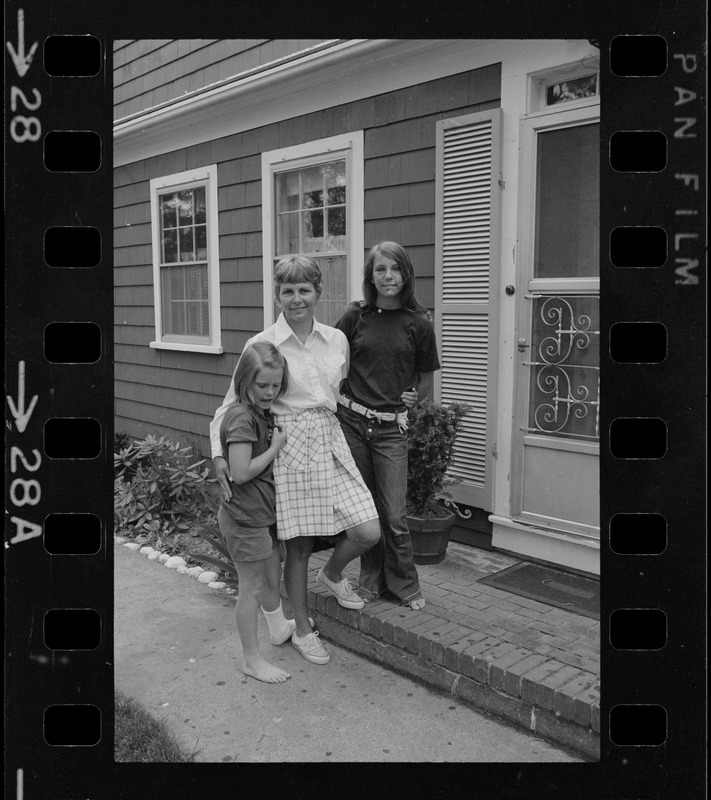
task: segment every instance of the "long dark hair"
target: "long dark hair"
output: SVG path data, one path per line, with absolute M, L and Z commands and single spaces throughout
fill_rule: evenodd
M 375 260 L 379 254 L 395 261 L 399 268 L 402 275 L 404 284 L 400 296 L 401 308 L 422 314 L 430 320 L 430 315 L 427 309 L 418 302 L 415 293 L 415 274 L 411 260 L 407 252 L 400 244 L 390 241 L 386 241 L 375 245 L 369 252 L 366 258 L 364 267 L 363 288 L 364 304 L 358 304 L 362 308 L 372 311 L 376 309 L 377 290 L 373 282 L 373 270 Z

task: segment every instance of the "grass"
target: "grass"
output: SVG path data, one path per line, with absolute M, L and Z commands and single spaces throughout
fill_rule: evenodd
M 189 753 L 169 730 L 165 722 L 157 719 L 144 709 L 138 701 L 115 690 L 115 761 L 120 762 L 195 762 L 196 751 Z

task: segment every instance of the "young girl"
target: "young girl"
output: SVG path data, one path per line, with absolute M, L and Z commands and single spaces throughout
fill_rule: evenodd
M 434 370 L 440 369 L 433 326 L 426 309 L 415 298 L 415 278 L 411 260 L 402 246 L 393 242 L 383 242 L 370 249 L 364 268 L 363 301 L 352 304 L 335 326 L 346 334 L 350 347 L 350 366 L 347 378 L 341 386 L 338 417 L 356 463 L 376 502 L 383 534 L 380 542 L 361 556 L 360 595 L 367 601 L 375 599 L 387 590 L 403 604 L 419 610 L 425 606 L 415 568 L 406 516 L 407 464 L 407 409 L 432 391 Z
M 274 345 L 259 341 L 246 349 L 240 360 L 234 376 L 235 401 L 227 410 L 220 426 L 220 441 L 223 455 L 229 462 L 232 481 L 236 485 L 228 499 L 224 494 L 218 514 L 219 527 L 237 569 L 239 580 L 239 595 L 236 606 L 236 623 L 243 651 L 242 672 L 266 683 L 280 683 L 290 678 L 289 674 L 266 661 L 259 653 L 257 639 L 257 610 L 259 602 L 273 610 L 264 612 L 269 625 L 272 644 L 281 644 L 291 637 L 294 630 L 294 621 L 284 619 L 279 594 L 281 567 L 275 531 L 275 488 L 271 464 L 286 439 L 286 433 L 274 424 L 270 411 L 272 403 L 287 391 L 288 375 L 285 360 Z

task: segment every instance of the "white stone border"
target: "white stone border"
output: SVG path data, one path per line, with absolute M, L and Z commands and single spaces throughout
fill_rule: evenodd
M 188 568 L 185 559 L 180 556 L 170 556 L 166 553 L 160 552 L 149 546 L 143 546 L 122 536 L 114 536 L 114 542 L 145 557 L 151 561 L 156 561 L 169 569 L 173 569 L 180 574 L 186 575 L 213 589 L 223 590 L 227 595 L 234 595 L 238 592 L 221 581 L 217 580 L 218 576 L 217 572 L 203 570 L 200 566 Z

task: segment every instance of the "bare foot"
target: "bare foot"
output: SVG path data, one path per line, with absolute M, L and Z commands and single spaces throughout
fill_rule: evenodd
M 283 670 L 274 666 L 261 657 L 253 659 L 248 663 L 245 661 L 242 665 L 242 672 L 246 675 L 267 683 L 280 683 L 284 682 L 292 676 Z
M 420 610 L 424 608 L 426 604 L 425 598 L 421 597 L 410 602 L 409 605 L 413 610 Z

